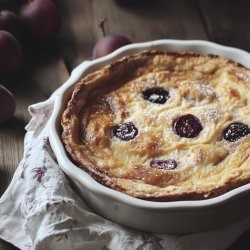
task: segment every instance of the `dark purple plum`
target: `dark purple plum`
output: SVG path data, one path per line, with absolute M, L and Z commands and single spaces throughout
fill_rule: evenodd
M 108 35 L 99 40 L 99 41 L 94 48 L 93 55 L 93 57 L 94 59 L 102 57 L 109 54 L 117 49 L 126 45 L 131 44 L 131 41 L 127 38 L 124 36 L 120 34 L 110 34 L 112 35 Z
M 193 115 L 192 114 L 189 114 L 181 116 L 174 120 L 173 125 L 174 133 L 181 137 L 189 138 L 193 138 L 199 135 L 203 128 L 199 119 Z
M 11 34 L 8 32 L 0 30 L 0 74 L 7 74 L 19 72 L 23 67 L 23 52 L 21 47 L 19 43 L 15 37 Z
M 15 111 L 16 105 L 16 103 L 14 97 L 11 93 L 11 92 L 1 85 L 0 86 L 0 123 L 4 122 L 5 121 L 11 117 L 12 117 Z
M 151 160 L 150 165 L 150 167 L 158 169 L 168 170 L 172 170 L 176 168 L 177 168 L 178 164 L 179 163 L 175 160 L 171 159 L 166 159 L 168 160 Z
M 19 38 L 24 29 L 23 24 L 20 18 L 14 12 L 7 10 L 4 10 L 0 11 L 0 30 L 4 30 L 12 34 L 16 37 Z
M 235 123 L 231 123 L 223 132 L 223 138 L 228 141 L 230 142 L 234 142 L 244 137 L 249 134 L 250 134 L 250 130 L 248 126 L 248 125 L 238 122 L 233 122 Z
M 116 125 L 113 129 L 112 133 L 114 137 L 119 138 L 119 139 L 124 141 L 128 141 L 136 137 L 138 133 L 138 130 L 135 125 L 131 122 L 127 122 L 125 123 Z
M 142 94 L 144 99 L 149 101 L 153 103 L 162 104 L 164 104 L 169 98 L 169 92 L 166 90 L 162 88 L 158 87 L 152 87 L 154 88 L 150 88 L 143 91 Z
M 34 0 L 24 5 L 23 5 L 20 11 L 20 15 L 25 24 L 30 32 L 34 35 L 42 39 L 43 40 L 47 40 L 54 37 L 58 33 L 60 26 L 60 13 L 58 9 L 53 2 L 52 2 L 48 0 Z

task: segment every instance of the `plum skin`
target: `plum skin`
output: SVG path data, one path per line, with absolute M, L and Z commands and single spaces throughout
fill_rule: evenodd
M 0 73 L 3 74 L 7 74 L 19 72 L 22 69 L 23 65 L 23 60 L 24 60 L 23 56 L 23 52 L 21 46 L 17 40 L 13 35 L 6 31 L 0 30 Z
M 24 5 L 20 10 L 20 14 L 21 18 L 27 27 L 31 32 L 34 35 L 42 39 L 47 40 L 55 36 L 59 30 L 61 21 L 60 14 L 59 10 L 58 9 L 53 2 L 52 2 L 48 0 L 35 0 L 31 2 Z
M 10 33 L 16 37 L 19 38 L 19 35 L 20 37 L 23 30 L 23 25 L 22 21 L 14 12 L 7 10 L 3 10 L 1 11 L 0 12 L 0 30 L 4 30 Z
M 99 40 L 99 41 L 96 45 L 93 52 L 93 57 L 94 59 L 102 57 L 109 54 L 119 48 L 126 45 L 131 44 L 131 42 L 129 39 L 122 35 L 118 34 L 112 34 L 107 36 L 106 36 Z

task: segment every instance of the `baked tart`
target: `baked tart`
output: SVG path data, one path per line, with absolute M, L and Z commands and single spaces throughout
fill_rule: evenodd
M 250 136 L 250 70 L 234 62 L 215 55 L 201 55 L 189 52 L 171 53 L 160 51 L 146 51 L 126 56 L 87 75 L 77 83 L 62 115 L 62 138 L 69 156 L 77 166 L 88 173 L 101 184 L 134 197 L 147 200 L 160 201 L 189 200 L 205 199 L 217 196 L 235 188 L 250 182 Z

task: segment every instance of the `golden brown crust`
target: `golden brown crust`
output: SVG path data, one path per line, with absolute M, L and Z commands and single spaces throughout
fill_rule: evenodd
M 217 196 L 237 187 L 250 182 L 249 135 L 234 142 L 228 142 L 222 138 L 222 131 L 232 122 L 240 122 L 250 125 L 249 107 L 250 103 L 250 71 L 241 65 L 214 55 L 203 56 L 189 52 L 177 53 L 168 53 L 161 51 L 146 51 L 141 53 L 125 57 L 86 76 L 76 85 L 62 117 L 62 123 L 63 131 L 62 138 L 69 155 L 76 164 L 99 182 L 106 186 L 138 198 L 157 201 L 185 200 L 190 199 L 204 199 Z M 173 120 L 184 114 L 192 114 L 200 119 L 203 129 L 196 138 L 181 138 L 173 132 Z M 142 98 L 142 93 L 146 88 L 159 87 L 169 90 L 170 97 L 164 105 L 152 103 Z M 125 122 L 133 122 L 138 129 L 138 134 L 134 139 L 126 141 L 119 140 L 112 133 L 114 127 Z M 178 163 L 178 167 L 173 170 L 158 169 L 150 167 L 150 161 L 155 159 L 175 159 Z

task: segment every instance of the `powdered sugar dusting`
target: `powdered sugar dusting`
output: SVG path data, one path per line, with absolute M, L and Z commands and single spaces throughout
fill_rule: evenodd
M 205 109 L 202 113 L 203 116 L 205 120 L 209 122 L 213 122 L 217 121 L 223 117 L 222 113 L 217 109 L 214 107 L 210 107 L 212 108 Z
M 157 83 L 157 79 L 153 76 L 155 75 L 149 74 L 147 77 L 147 81 L 149 84 L 150 85 L 155 86 Z
M 155 119 L 153 120 L 157 119 L 158 114 L 154 112 L 151 111 L 153 110 L 148 110 L 150 111 L 146 111 L 144 114 L 145 118 L 149 120 Z
M 171 110 L 171 112 L 168 112 L 164 114 L 165 118 L 169 121 L 171 121 L 175 118 L 179 116 L 179 112 L 175 112 L 174 110 Z
M 194 161 L 195 161 L 195 165 L 206 165 L 198 170 L 202 172 L 202 171 L 207 168 L 205 166 L 209 164 L 214 163 L 213 160 L 214 156 L 215 158 L 215 153 L 214 148 L 206 148 L 206 151 L 202 150 L 202 148 L 196 148 L 195 152 L 195 156 Z
M 209 86 L 205 84 L 200 83 L 196 83 L 195 85 L 194 83 L 194 87 L 196 91 L 204 96 L 213 96 L 215 95 L 215 91 Z

